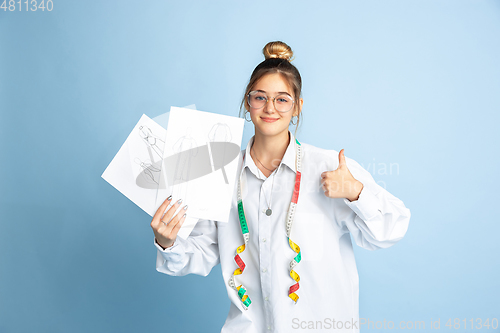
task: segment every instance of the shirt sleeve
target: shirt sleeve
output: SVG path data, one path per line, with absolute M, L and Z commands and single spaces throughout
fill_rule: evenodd
M 165 250 L 160 247 L 154 238 L 154 243 L 157 249 L 156 271 L 173 276 L 181 276 L 189 274 L 195 274 L 204 276 L 208 275 L 213 267 L 220 263 L 217 233 L 217 225 L 214 220 L 201 220 L 198 221 L 187 239 L 177 237 L 173 245 Z
M 375 182 L 371 174 L 352 159 L 346 157 L 346 164 L 353 177 L 363 184 L 363 188 L 357 200 L 351 202 L 347 198 L 333 200 L 334 215 L 338 224 L 346 232 L 350 232 L 358 246 L 369 250 L 373 250 L 390 247 L 403 238 L 407 231 L 411 214 L 409 209 L 405 207 L 404 203 L 385 189 Z

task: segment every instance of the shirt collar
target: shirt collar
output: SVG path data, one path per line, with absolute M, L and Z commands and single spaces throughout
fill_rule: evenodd
M 295 138 L 289 129 L 288 131 L 290 140 L 287 148 L 280 164 L 277 171 L 277 173 L 283 164 L 287 166 L 296 173 L 296 169 L 295 160 L 296 156 L 295 149 Z M 250 152 L 251 147 L 254 141 L 255 135 L 249 140 L 246 149 L 244 153 L 245 155 L 242 168 L 240 174 L 240 178 L 246 167 L 248 167 L 252 172 L 252 169 L 256 175 L 257 171 L 257 167 L 251 157 Z

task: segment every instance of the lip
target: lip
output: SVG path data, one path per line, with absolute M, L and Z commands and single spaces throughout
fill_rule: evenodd
M 261 117 L 261 118 L 263 121 L 271 123 L 274 122 L 278 120 L 278 118 L 269 118 Z

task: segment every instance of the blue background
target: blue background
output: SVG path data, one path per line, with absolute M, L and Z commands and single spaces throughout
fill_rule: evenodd
M 219 264 L 208 276 L 171 277 L 155 271 L 156 254 L 149 216 L 100 177 L 142 114 L 153 117 L 168 111 L 171 106 L 195 104 L 199 110 L 238 116 L 240 100 L 253 68 L 263 60 L 262 47 L 271 40 L 283 40 L 296 52 L 294 63 L 302 74 L 304 106 L 298 140 L 327 149 L 342 150 L 370 171 L 376 180 L 404 202 L 413 214 L 405 238 L 389 249 L 371 252 L 354 246 L 360 278 L 360 316 L 375 321 L 420 321 L 441 320 L 441 331 L 463 331 L 446 328 L 447 319 L 500 319 L 500 291 L 498 197 L 500 82 L 500 0 L 294 1 L 178 1 L 105 1 L 99 2 L 54 0 L 53 11 L 17 11 L 0 11 L 0 145 L 1 149 L 0 206 L 0 332 L 219 332 L 230 308 Z M 254 129 L 247 122 L 243 142 L 244 148 Z M 399 168 L 384 171 L 392 163 Z

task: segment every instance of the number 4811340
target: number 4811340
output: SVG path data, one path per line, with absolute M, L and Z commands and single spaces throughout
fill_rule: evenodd
M 35 0 L 17 0 L 19 1 L 11 0 L 4 0 L 1 5 L 0 8 L 6 11 L 35 11 L 39 10 L 43 11 L 47 10 L 48 11 L 53 11 L 53 0 L 41 0 L 39 3 Z

